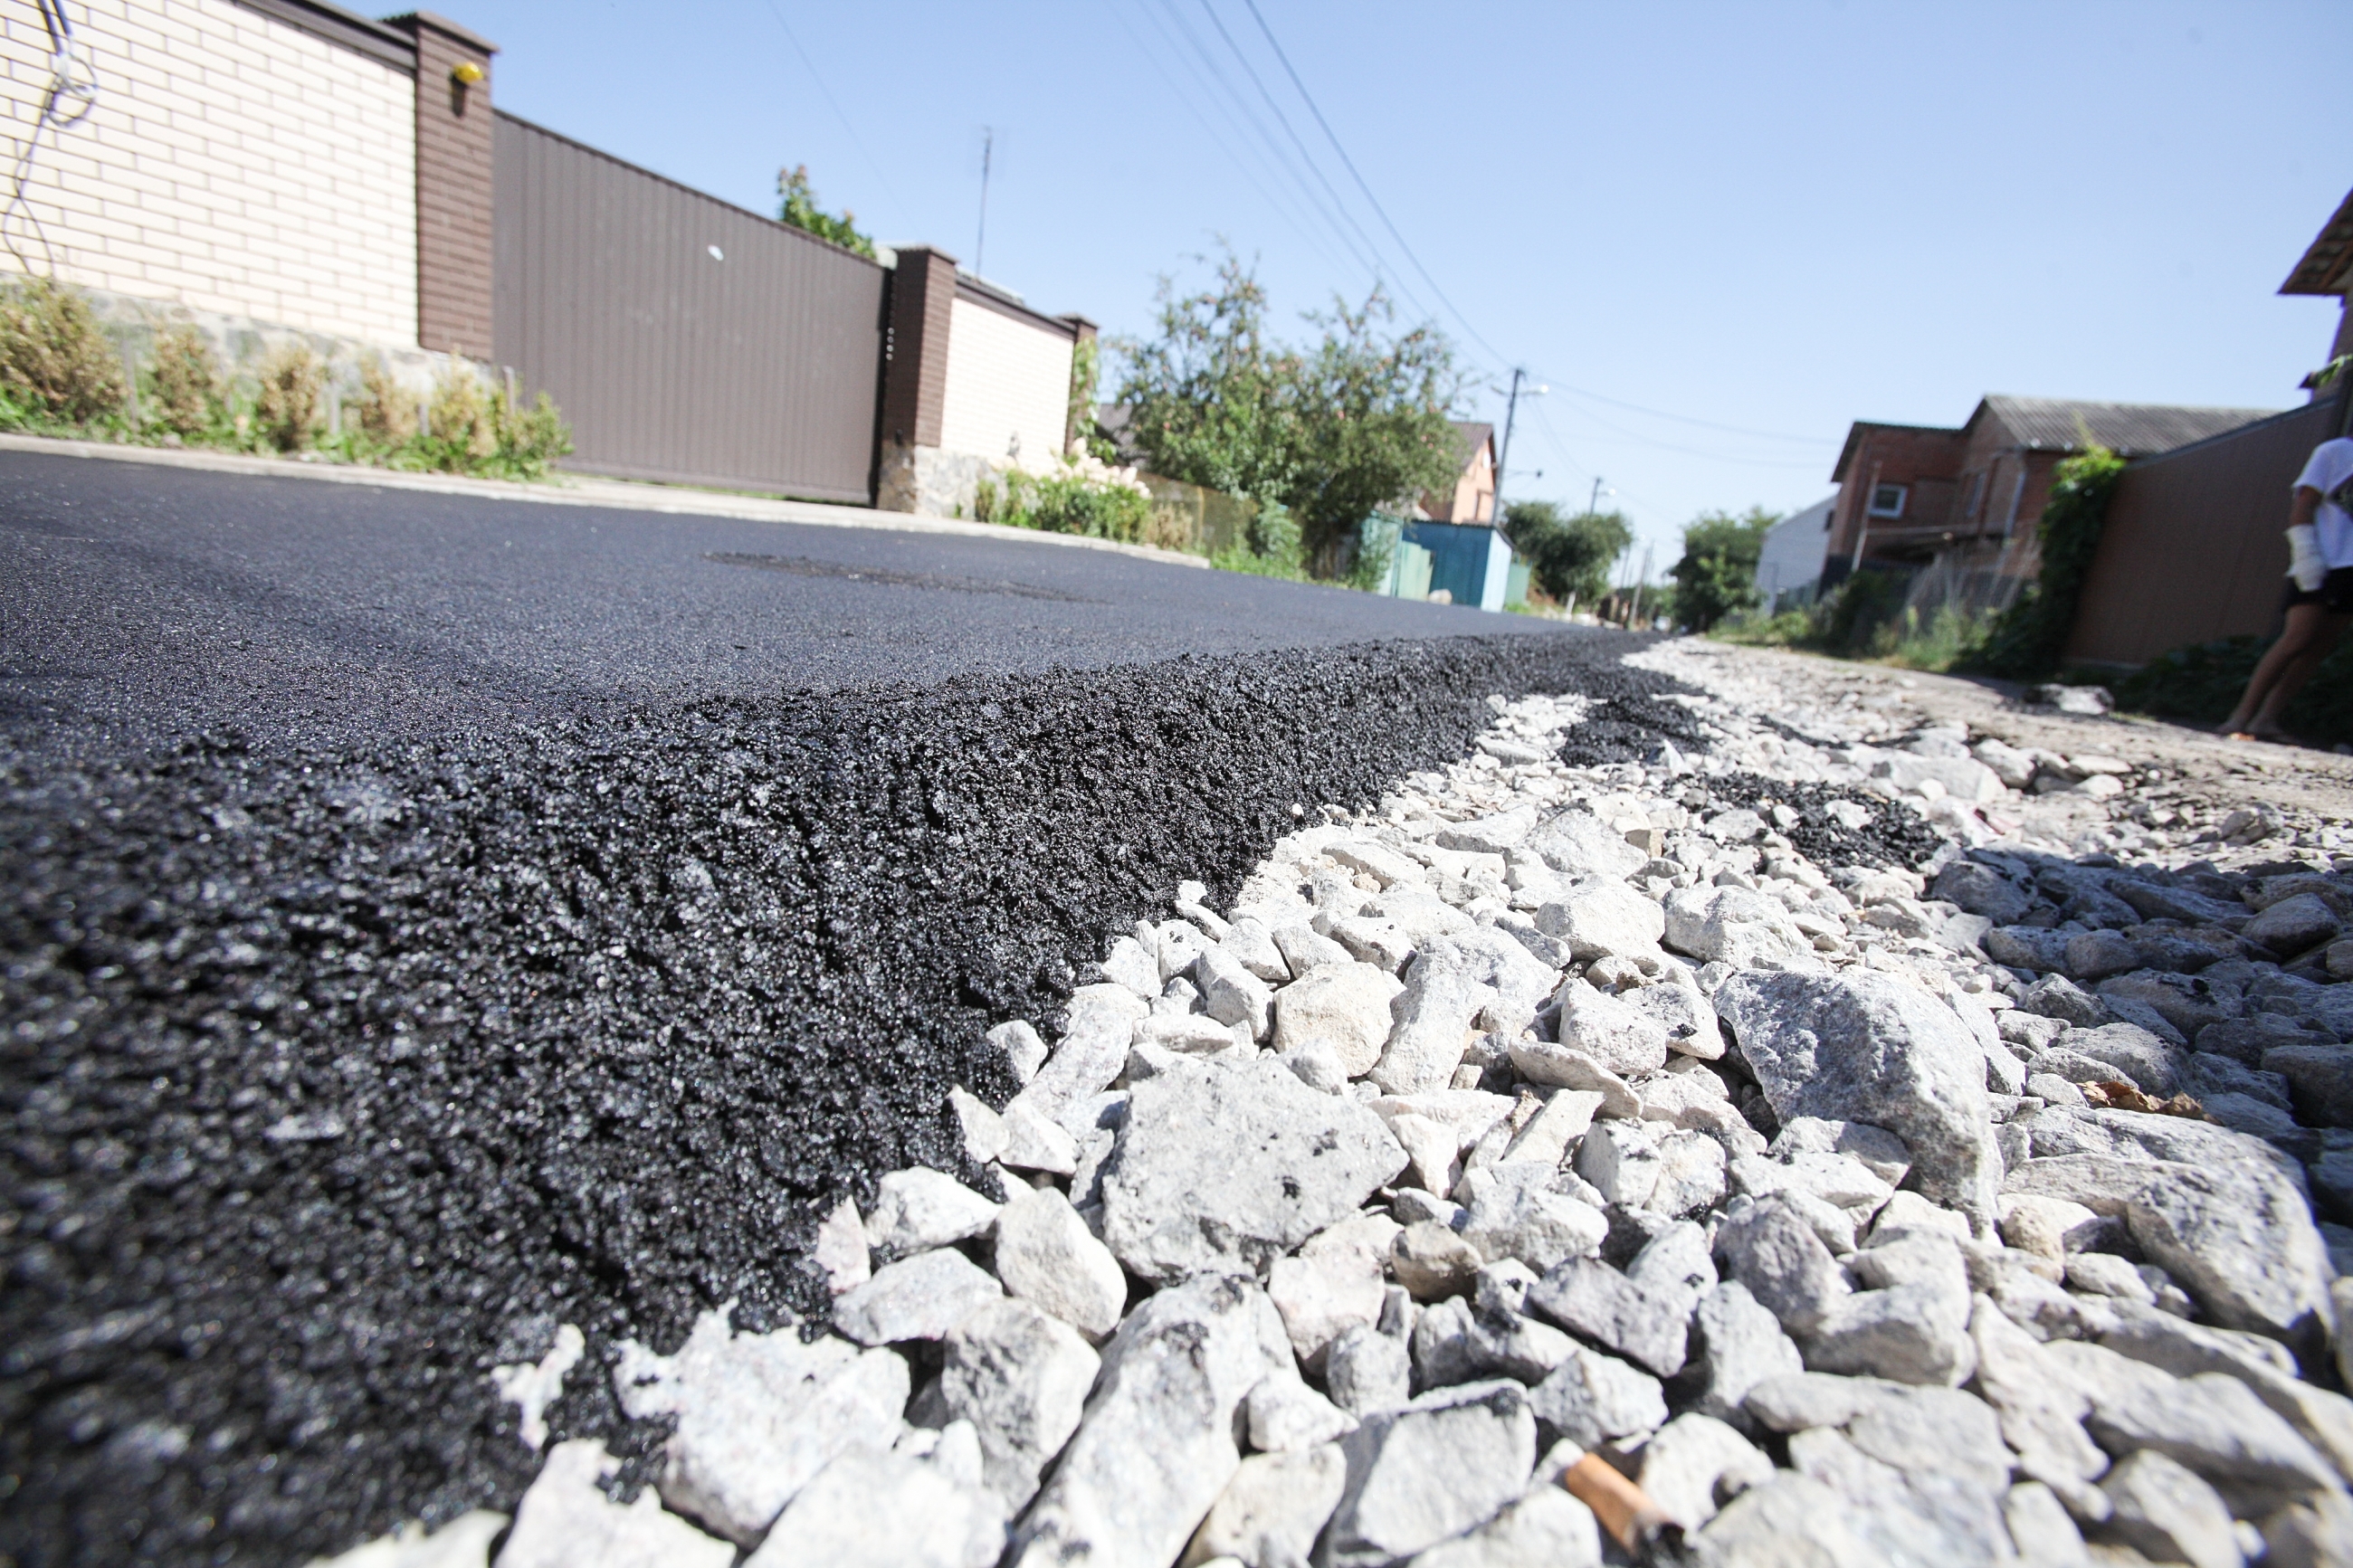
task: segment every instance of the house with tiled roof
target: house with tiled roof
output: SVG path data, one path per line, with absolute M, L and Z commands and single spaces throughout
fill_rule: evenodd
M 1831 477 L 1841 487 L 1832 510 L 1823 581 L 1825 590 L 1862 567 L 1912 574 L 1933 564 L 1942 576 L 1938 597 L 1965 599 L 1982 607 L 2005 605 L 2040 569 L 2034 531 L 2058 463 L 2096 443 L 2129 459 L 2149 457 L 2219 436 L 2270 417 L 2274 410 L 2131 404 L 1988 395 L 1961 426 L 1953 427 L 1859 422 L 1852 426 Z

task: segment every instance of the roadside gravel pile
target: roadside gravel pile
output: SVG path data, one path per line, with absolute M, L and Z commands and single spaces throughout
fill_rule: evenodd
M 2353 1404 L 2346 1400 L 2353 1236 L 2312 1215 L 2353 1218 L 2353 862 L 2288 861 L 2242 825 L 2184 865 L 2060 852 L 1998 815 L 2009 786 L 1969 737 L 1769 712 L 1723 684 L 1679 707 L 1699 755 L 1668 740 L 1596 764 L 1560 761 L 1586 702 L 1503 698 L 1471 758 L 1288 835 L 1226 900 L 1190 882 L 1165 917 L 1113 936 L 1072 995 L 1057 1039 L 1014 1021 L 987 1035 L 1011 1098 L 950 1097 L 970 1180 L 911 1166 L 827 1219 L 813 1256 L 831 1295 L 828 1321 L 747 1328 L 713 1310 L 670 1347 L 630 1342 L 596 1365 L 564 1329 L 497 1376 L 523 1444 L 569 1376 L 607 1381 L 629 1418 L 668 1424 L 649 1488 L 625 1504 L 600 1485 L 617 1467 L 596 1434 L 553 1444 L 499 1553 L 501 1568 L 544 1565 L 1057 1564 L 1558 1568 L 1622 1560 L 1765 1564 L 2353 1563 Z M 1902 798 L 1954 834 L 1919 864 L 1814 863 L 1790 839 L 1809 820 L 1862 849 L 1911 844 Z M 479 1563 L 501 1521 L 474 1515 L 432 1538 L 349 1563 Z M 2126 779 L 2063 757 L 2021 774 Z
M 824 1217 L 846 1194 L 871 1205 L 881 1173 L 917 1163 L 986 1180 L 960 1153 L 947 1096 L 956 1083 L 1001 1105 L 1018 1086 L 984 1031 L 1015 1016 L 1059 1028 L 1080 968 L 1140 915 L 1165 916 L 1179 879 L 1198 876 L 1226 897 L 1317 802 L 1367 803 L 1406 772 L 1461 756 L 1489 720 L 1487 692 L 1659 690 L 1665 678 L 1619 667 L 1622 636 L 1569 633 L 1324 647 L 746 700 L 554 704 L 492 723 L 414 722 L 305 747 L 212 731 L 149 752 L 98 744 L 58 720 L 0 724 L 0 1562 L 288 1564 L 482 1504 L 512 1508 L 541 1463 L 480 1397 L 492 1367 L 540 1361 L 570 1322 L 586 1359 L 543 1415 L 554 1437 L 598 1433 L 635 1476 L 663 1433 L 626 1418 L 602 1367 L 625 1340 L 673 1348 L 722 1300 L 752 1330 L 823 1314 L 826 1284 L 800 1266 Z

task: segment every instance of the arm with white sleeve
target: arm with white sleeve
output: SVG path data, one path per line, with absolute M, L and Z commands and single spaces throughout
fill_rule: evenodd
M 2316 518 L 2322 497 L 2318 489 L 2309 485 L 2298 485 L 2293 494 L 2291 524 L 2285 531 L 2291 552 L 2289 574 L 2300 590 L 2310 593 L 2322 587 L 2330 567 L 2320 550 Z

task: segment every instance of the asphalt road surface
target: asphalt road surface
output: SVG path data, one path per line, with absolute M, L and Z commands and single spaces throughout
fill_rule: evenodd
M 639 1477 L 662 1434 L 616 1411 L 607 1370 L 624 1339 L 673 1350 L 698 1311 L 733 1299 L 743 1329 L 823 1317 L 828 1298 L 801 1263 L 817 1217 L 909 1163 L 991 1180 L 965 1165 L 944 1100 L 955 1082 L 1000 1105 L 1013 1086 L 980 1036 L 1014 1016 L 1048 1025 L 1107 934 L 1166 911 L 1180 878 L 1229 892 L 1274 839 L 1324 806 L 1366 804 L 1403 773 L 1461 755 L 1498 692 L 1578 689 L 1612 702 L 1611 744 L 1638 744 L 1663 681 L 1620 667 L 1625 637 L 1026 542 L 563 508 L 0 454 L 0 1563 L 291 1563 L 480 1505 L 510 1510 L 537 1467 L 484 1378 L 491 1366 L 538 1358 L 564 1321 L 586 1332 L 589 1357 L 547 1415 L 554 1436 L 597 1436 Z
M 119 734 L 234 723 L 259 739 L 306 742 L 500 721 L 613 700 L 656 701 L 944 680 L 950 676 L 1145 664 L 1189 653 L 1210 656 L 1402 637 L 1446 637 L 1551 629 L 1522 618 L 1166 564 L 1119 552 L 889 529 L 858 530 L 461 498 L 286 478 L 260 479 L 61 457 L 0 454 L 0 716 L 94 719 Z

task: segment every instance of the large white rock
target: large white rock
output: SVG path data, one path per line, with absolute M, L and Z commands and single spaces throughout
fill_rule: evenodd
M 1599 1568 L 1603 1561 L 1599 1527 L 1590 1510 L 1556 1485 L 1537 1486 L 1483 1525 L 1466 1535 L 1430 1549 L 1412 1559 L 1412 1568 Z
M 980 1442 L 985 1483 L 1001 1500 L 1003 1516 L 1011 1516 L 1034 1496 L 1041 1474 L 1079 1426 L 1083 1405 L 1100 1367 L 1100 1359 L 1072 1327 L 1026 1301 L 1004 1300 L 971 1313 L 945 1338 L 939 1389 L 942 1408 L 951 1419 L 970 1420 Z
M 914 1256 L 877 1270 L 868 1281 L 835 1298 L 834 1324 L 840 1332 L 862 1344 L 876 1345 L 919 1339 L 938 1340 L 971 1311 L 1002 1296 L 998 1282 L 954 1248 L 944 1247 Z
M 1272 1371 L 1289 1371 L 1292 1354 L 1280 1318 L 1258 1287 L 1229 1276 L 1200 1279 L 1160 1291 L 1131 1313 L 1104 1352 L 1103 1370 L 1081 1426 L 1018 1530 L 1014 1568 L 1163 1568 L 1174 1562 L 1241 1463 L 1236 1439 L 1236 1413 L 1246 1395 Z
M 884 1175 L 879 1183 L 876 1203 L 865 1220 L 868 1246 L 888 1258 L 901 1258 L 986 1235 L 995 1224 L 998 1205 L 939 1171 L 913 1166 Z
M 1894 1132 L 1912 1154 L 1911 1184 L 1929 1199 L 1971 1215 L 1984 1232 L 1993 1226 L 2001 1162 L 1992 1133 L 1983 1058 L 1974 1037 L 1949 1009 L 1910 984 L 1859 968 L 1833 975 L 1741 973 L 1727 978 L 1712 997 L 1775 1112 L 1784 1122 L 1801 1116 L 1864 1122 Z
M 619 1464 L 596 1439 L 577 1439 L 555 1444 L 517 1510 L 514 1526 L 498 1559 L 499 1568 L 727 1568 L 736 1555 L 734 1544 L 708 1535 L 663 1508 L 655 1489 L 649 1488 L 628 1506 L 613 1501 L 597 1484 L 619 1471 Z
M 1099 1343 L 1116 1327 L 1127 1297 L 1126 1278 L 1117 1261 L 1058 1189 L 1048 1187 L 1018 1191 L 999 1215 L 994 1260 L 998 1279 L 1009 1295 L 1030 1301 L 1077 1330 L 1090 1342 Z
M 1624 836 L 1588 810 L 1572 809 L 1559 813 L 1536 827 L 1522 841 L 1521 847 L 1537 855 L 1556 870 L 1571 875 L 1625 877 L 1641 870 L 1649 859 L 1648 854 L 1631 845 Z
M 1352 1324 L 1373 1324 L 1379 1317 L 1385 1292 L 1384 1262 L 1402 1226 L 1384 1214 L 1364 1214 L 1344 1220 L 1312 1237 L 1294 1256 L 1276 1260 L 1268 1275 L 1268 1293 L 1283 1320 L 1293 1348 L 1303 1366 L 1319 1370 L 1327 1346 Z
M 1405 987 L 1394 975 L 1374 964 L 1348 962 L 1317 967 L 1275 993 L 1273 1046 L 1279 1051 L 1291 1051 L 1317 1037 L 1327 1041 L 1337 1050 L 1345 1074 L 1352 1079 L 1364 1076 L 1379 1058 L 1392 1027 L 1391 1003 Z
M 1583 1053 L 1621 1076 L 1654 1071 L 1665 1065 L 1670 1042 L 1666 1026 L 1651 1015 L 1578 979 L 1572 979 L 1556 994 L 1559 1007 L 1557 1037 L 1562 1045 Z
M 1747 888 L 1699 886 L 1672 891 L 1663 903 L 1666 944 L 1702 962 L 1724 962 L 1739 969 L 1811 955 L 1811 942 L 1793 924 L 1788 910 L 1777 900 Z
M 2304 1198 L 2291 1181 L 2262 1155 L 2201 1136 L 2179 1152 L 2203 1157 L 2198 1162 L 2134 1158 L 2128 1152 L 2066 1154 L 2022 1161 L 2006 1175 L 2009 1191 L 2071 1200 L 2104 1215 L 2121 1215 L 2143 1253 L 2189 1289 L 2211 1321 L 2224 1327 L 2270 1335 L 2289 1345 L 2308 1366 L 2317 1366 L 2335 1321 L 2327 1289 L 2333 1271 Z M 2198 1130 L 2234 1138 L 2219 1128 Z
M 1656 957 L 1664 931 L 1664 915 L 1659 904 L 1616 879 L 1598 878 L 1575 881 L 1537 910 L 1535 919 L 1537 930 L 1567 944 L 1578 963 L 1588 963 L 1602 956 Z
M 1310 1089 L 1272 1058 L 1244 1063 L 1207 1062 L 1197 1070 L 1164 1075 L 1136 1085 L 1102 1180 L 1103 1241 L 1132 1273 L 1166 1286 L 1205 1272 L 1261 1272 L 1316 1232 L 1360 1208 L 1367 1195 L 1404 1169 L 1406 1155 L 1377 1115 L 1355 1101 Z
M 1689 1413 L 1670 1423 L 1645 1445 L 1638 1483 L 1668 1515 L 1692 1530 L 1704 1525 L 1716 1514 L 1720 1503 L 1773 1476 L 1773 1462 L 1731 1426 L 1708 1415 Z
M 896 1437 L 911 1384 L 907 1363 L 889 1350 L 864 1351 L 831 1336 L 804 1344 L 795 1325 L 764 1334 L 731 1334 L 725 1310 L 703 1313 L 675 1356 L 659 1356 L 634 1342 L 625 1342 L 612 1377 L 623 1411 L 633 1419 L 677 1416 L 657 1482 L 664 1502 L 744 1544 L 754 1542 L 799 1489 L 839 1454 L 854 1449 L 886 1451 Z
M 1327 1443 L 1298 1451 L 1256 1454 L 1243 1460 L 1205 1518 L 1180 1562 L 1188 1568 L 1222 1557 L 1250 1564 L 1304 1563 L 1317 1536 L 1340 1499 L 1346 1468 L 1338 1445 Z
M 1081 986 L 1072 993 L 1067 1010 L 1067 1028 L 1043 1065 L 1017 1098 L 1050 1121 L 1060 1121 L 1064 1110 L 1108 1089 L 1124 1068 L 1135 1026 L 1148 1014 L 1148 1004 L 1123 985 L 1105 984 Z
M 1524 1390 L 1517 1383 L 1501 1380 L 1435 1390 L 1398 1409 L 1371 1415 L 1342 1444 L 1347 1458 L 1346 1488 L 1330 1522 L 1322 1561 L 1335 1568 L 1367 1568 L 1392 1563 L 1484 1522 L 1522 1493 L 1535 1463 L 1535 1423 Z
M 1406 973 L 1404 992 L 1392 1003 L 1393 1030 L 1369 1076 L 1390 1095 L 1421 1093 L 1447 1088 L 1462 1058 L 1471 1025 L 1484 1013 L 1493 1020 L 1491 1026 L 1510 1037 L 1532 1021 L 1537 1005 L 1558 981 L 1556 973 L 1511 937 L 1480 927 L 1442 938 L 1422 948 Z
M 838 1295 L 864 1282 L 871 1274 L 871 1250 L 855 1201 L 845 1196 L 819 1225 L 807 1266 L 826 1279 L 830 1293 Z
M 1253 1039 L 1266 1040 L 1272 1026 L 1272 988 L 1222 945 L 1206 949 L 1191 971 L 1202 995 L 1206 1016 L 1221 1024 L 1247 1026 Z
M 943 1466 L 900 1455 L 855 1452 L 839 1456 L 793 1500 L 758 1551 L 747 1559 L 744 1568 L 991 1568 L 1004 1549 L 1007 1531 L 998 1500 L 983 1489 L 960 1482 Z

